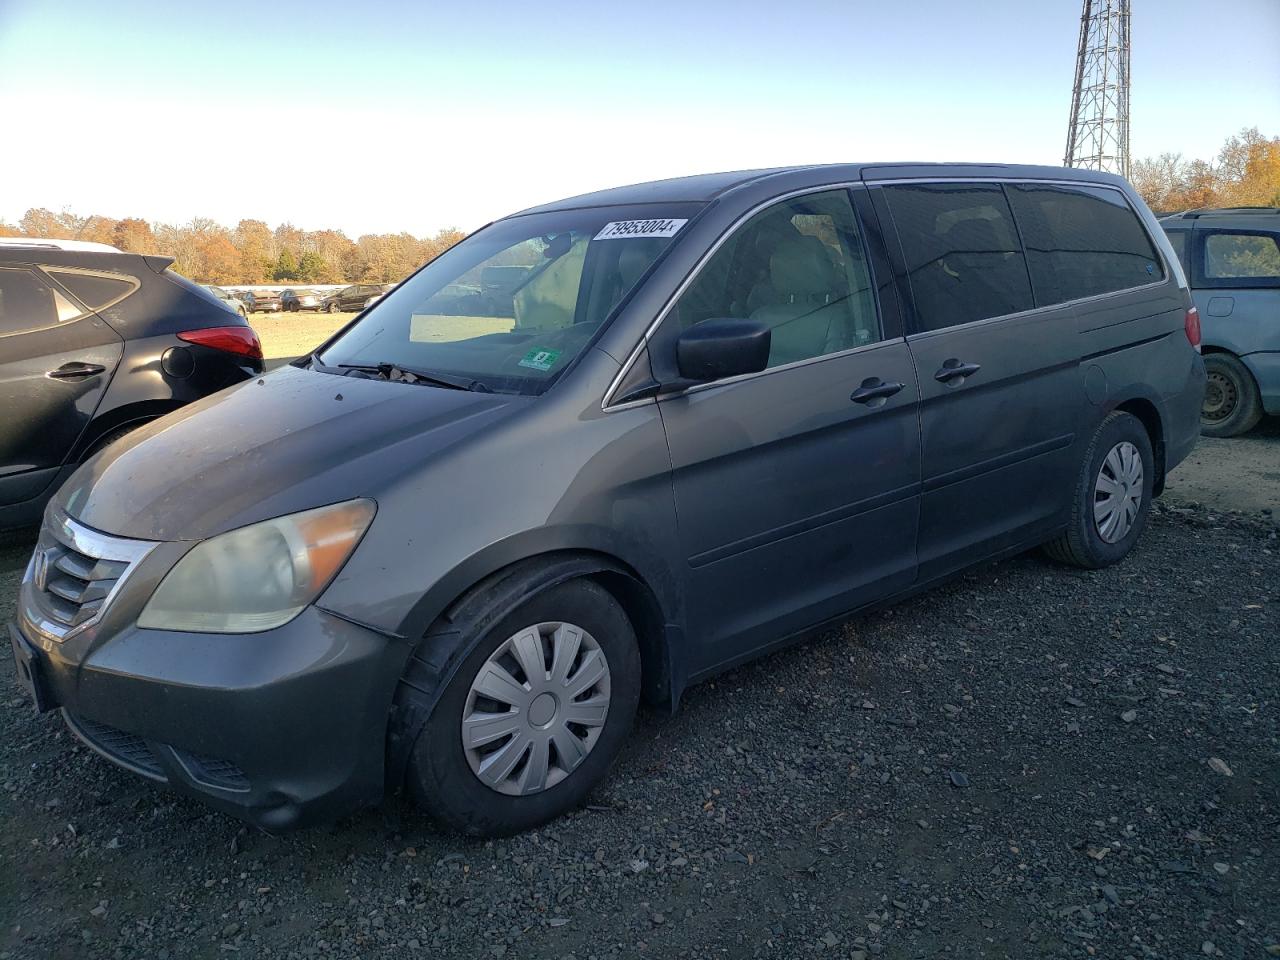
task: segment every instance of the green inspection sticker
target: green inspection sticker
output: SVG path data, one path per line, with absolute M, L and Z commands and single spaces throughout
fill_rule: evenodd
M 533 348 L 518 362 L 519 366 L 542 371 L 549 371 L 561 355 L 560 351 L 542 348 Z

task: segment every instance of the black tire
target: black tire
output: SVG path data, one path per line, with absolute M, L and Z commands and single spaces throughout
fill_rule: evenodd
M 486 631 L 453 675 L 412 747 L 405 780 L 415 803 L 444 825 L 470 836 L 503 836 L 536 827 L 579 806 L 616 758 L 633 724 L 640 693 L 641 665 L 634 631 L 622 608 L 605 589 L 588 580 L 575 580 L 554 587 L 523 601 Z M 462 720 L 472 684 L 487 659 L 510 637 L 529 625 L 558 620 L 578 624 L 595 638 L 609 666 L 610 699 L 605 723 L 593 748 L 563 780 L 535 794 L 516 796 L 501 793 L 482 782 L 469 765 L 462 741 Z M 400 707 L 412 710 L 414 705 L 403 700 L 425 696 L 415 689 L 401 683 Z M 463 637 L 463 646 L 474 639 Z
M 1066 532 L 1044 546 L 1045 553 L 1055 561 L 1089 569 L 1099 569 L 1117 563 L 1130 553 L 1144 530 L 1150 513 L 1156 469 L 1150 437 L 1141 421 L 1129 413 L 1118 411 L 1108 415 L 1098 427 L 1090 443 L 1074 488 L 1070 525 Z M 1125 442 L 1132 444 L 1141 456 L 1142 478 L 1141 502 L 1129 530 L 1114 542 L 1107 542 L 1100 533 L 1094 514 L 1097 484 L 1104 462 L 1113 449 Z
M 135 422 L 114 429 L 98 439 L 85 453 L 82 462 L 86 461 L 111 444 L 145 424 Z
M 337 312 L 337 305 L 333 302 L 329 302 L 325 308 L 327 313 L 331 314 Z
M 1201 414 L 1202 434 L 1212 437 L 1234 437 L 1247 432 L 1257 425 L 1263 414 L 1261 400 L 1257 384 L 1247 367 L 1233 355 L 1221 353 L 1208 354 L 1204 359 L 1207 377 L 1206 392 Z

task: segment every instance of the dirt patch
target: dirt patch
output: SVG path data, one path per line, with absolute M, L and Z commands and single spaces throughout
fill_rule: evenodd
M 1267 418 L 1259 427 L 1244 436 L 1228 439 L 1201 438 L 1190 456 L 1169 475 L 1165 497 L 1172 502 L 1203 505 L 1213 510 L 1231 511 L 1280 519 L 1280 418 Z
M 317 313 L 292 312 L 276 314 L 260 313 L 250 315 L 249 322 L 262 342 L 264 355 L 267 359 L 292 358 L 308 353 L 356 315 L 352 313 Z

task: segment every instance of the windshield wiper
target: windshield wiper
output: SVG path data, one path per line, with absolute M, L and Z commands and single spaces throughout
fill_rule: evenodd
M 355 370 L 376 373 L 389 381 L 419 383 L 427 383 L 448 388 L 485 393 L 493 392 L 488 386 L 478 379 L 454 376 L 438 372 L 422 370 L 391 362 L 381 362 L 376 364 L 338 364 L 339 369 Z

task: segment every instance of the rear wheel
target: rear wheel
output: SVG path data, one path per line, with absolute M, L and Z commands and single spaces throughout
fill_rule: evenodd
M 1251 430 L 1261 419 L 1263 412 L 1257 384 L 1248 369 L 1240 360 L 1229 354 L 1216 353 L 1204 357 L 1207 377 L 1206 390 L 1201 412 L 1202 434 L 1213 437 L 1234 437 Z
M 460 832 L 480 836 L 509 834 L 537 826 L 578 806 L 602 777 L 618 753 L 632 725 L 640 693 L 640 661 L 635 634 L 623 610 L 608 592 L 591 581 L 577 580 L 551 588 L 522 602 L 481 636 L 437 701 L 411 752 L 407 777 L 409 790 L 418 804 L 439 820 Z M 402 684 L 403 695 L 411 698 L 420 694 Z
M 1046 554 L 1060 562 L 1091 569 L 1106 567 L 1124 558 L 1135 546 L 1148 520 L 1154 485 L 1155 466 L 1151 442 L 1143 423 L 1129 413 L 1117 411 L 1105 418 L 1093 436 L 1076 483 L 1070 525 L 1067 532 L 1044 546 Z
M 135 422 L 112 430 L 97 440 L 88 450 L 82 459 L 82 462 L 87 460 L 126 435 L 139 428 L 144 424 Z

